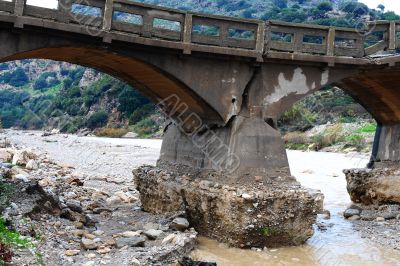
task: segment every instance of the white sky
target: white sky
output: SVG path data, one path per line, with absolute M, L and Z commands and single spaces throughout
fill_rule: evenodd
M 359 2 L 361 2 L 367 5 L 368 5 L 369 8 L 376 9 L 379 4 L 383 4 L 386 8 L 385 11 L 393 11 L 397 13 L 398 14 L 400 14 L 400 1 L 398 0 L 359 0 Z
M 360 0 L 358 1 L 364 3 L 367 5 L 371 8 L 376 9 L 379 4 L 382 4 L 387 8 L 384 10 L 389 11 L 393 11 L 397 13 L 398 14 L 400 14 L 400 1 L 398 0 Z M 58 1 L 56 0 L 27 0 L 27 3 L 33 5 L 40 6 L 44 7 L 57 8 L 57 5 Z

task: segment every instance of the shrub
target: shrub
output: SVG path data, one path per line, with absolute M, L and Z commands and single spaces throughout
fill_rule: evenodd
M 155 112 L 155 108 L 152 104 L 148 104 L 143 106 L 142 107 L 137 109 L 133 112 L 129 118 L 129 123 L 132 125 L 137 123 L 141 121 L 145 117 L 150 115 L 154 113 Z
M 87 127 L 93 129 L 95 128 L 104 126 L 107 122 L 108 118 L 108 114 L 107 113 L 103 111 L 100 111 L 93 114 L 87 119 L 86 123 Z
M 326 129 L 322 132 L 316 135 L 311 138 L 312 142 L 314 143 L 317 150 L 334 145 L 343 140 L 343 127 L 341 124 L 337 124 L 333 126 Z
M 133 127 L 134 131 L 141 137 L 147 137 L 152 134 L 158 131 L 159 130 L 159 126 L 158 125 L 153 119 L 150 118 L 146 118 L 144 119 L 135 125 Z
M 304 132 L 300 132 L 296 131 L 297 132 L 290 132 L 284 135 L 283 140 L 284 138 L 286 148 L 290 149 L 299 150 L 303 150 L 307 148 L 309 143 L 309 137 Z
M 346 147 L 353 147 L 357 149 L 357 151 L 362 151 L 366 146 L 366 141 L 364 137 L 362 135 L 358 134 L 353 134 L 346 137 Z
M 124 128 L 100 128 L 95 131 L 95 135 L 99 137 L 119 138 L 120 138 L 129 132 L 128 131 L 128 130 Z

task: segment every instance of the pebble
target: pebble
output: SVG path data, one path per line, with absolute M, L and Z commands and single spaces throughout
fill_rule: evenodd
M 186 230 L 189 226 L 189 223 L 187 219 L 186 218 L 182 218 L 178 217 L 179 218 L 175 218 L 170 225 L 170 228 L 178 231 L 182 231 Z
M 151 229 L 149 230 L 145 232 L 144 231 L 144 235 L 146 235 L 149 239 L 154 240 L 158 238 L 163 232 L 164 231 L 159 230 Z
M 120 238 L 116 240 L 117 247 L 120 248 L 125 247 L 123 246 L 138 247 L 144 247 L 146 239 L 144 237 L 140 236 L 136 236 L 134 237 L 124 238 Z
M 82 238 L 81 243 L 81 245 L 84 249 L 91 250 L 97 249 L 98 245 L 98 243 L 97 243 L 93 240 L 85 238 Z
M 80 250 L 66 250 L 65 253 L 66 256 L 75 256 L 80 253 Z
M 356 215 L 360 215 L 361 213 L 361 211 L 357 209 L 348 209 L 346 210 L 345 210 L 344 214 L 343 214 L 345 218 L 349 218 Z

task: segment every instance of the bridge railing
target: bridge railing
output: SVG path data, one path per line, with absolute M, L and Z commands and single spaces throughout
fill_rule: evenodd
M 59 0 L 58 9 L 50 9 L 26 4 L 26 0 L 14 0 L 7 2 L 0 0 L 0 10 L 20 15 L 91 26 L 107 30 L 112 30 L 135 34 L 144 37 L 150 37 L 196 44 L 247 49 L 262 52 L 264 48 L 264 34 L 265 24 L 261 21 L 239 19 L 194 13 L 182 12 L 172 9 L 151 6 L 126 0 Z
M 299 24 L 271 21 L 267 22 L 201 14 L 181 11 L 138 3 L 127 0 L 59 0 L 57 9 L 44 8 L 25 4 L 27 0 L 0 0 L 0 10 L 21 17 L 31 17 L 88 26 L 100 32 L 126 33 L 142 37 L 183 43 L 184 52 L 190 53 L 195 44 L 211 47 L 207 51 L 216 51 L 212 47 L 235 48 L 253 52 L 241 54 L 257 57 L 259 60 L 265 54 L 277 52 L 326 56 L 341 56 L 358 58 L 385 50 L 394 50 L 400 47 L 400 41 L 398 37 L 400 30 L 400 22 L 379 21 L 371 26 L 370 32 L 353 29 L 339 28 L 305 24 Z M 22 27 L 21 22 L 15 22 L 16 26 Z
M 303 24 L 297 24 L 273 21 L 267 22 L 267 50 L 274 51 L 283 52 L 302 53 L 319 55 L 334 56 L 362 57 L 364 54 L 364 36 L 358 31 L 354 29 L 339 28 L 335 28 L 323 26 Z
M 365 55 L 371 55 L 381 51 L 388 50 L 395 50 L 400 48 L 400 21 L 377 21 L 369 25 L 371 29 L 369 34 L 366 39 L 367 43 L 367 47 L 365 49 Z

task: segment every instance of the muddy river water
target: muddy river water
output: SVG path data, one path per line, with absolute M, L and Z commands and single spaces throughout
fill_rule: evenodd
M 346 155 L 342 154 L 288 151 L 289 159 L 292 173 L 304 186 L 321 190 L 325 196 L 325 208 L 331 212 L 331 220 L 324 220 L 320 218 L 318 222 L 327 226 L 327 230 L 323 231 L 316 229 L 315 234 L 306 244 L 300 247 L 295 247 L 265 250 L 260 252 L 230 248 L 209 239 L 201 238 L 199 249 L 193 252 L 193 256 L 198 259 L 217 262 L 219 266 L 245 266 L 250 265 L 254 266 L 269 265 L 329 265 L 400 265 L 400 251 L 380 247 L 369 240 L 361 238 L 360 234 L 353 229 L 351 222 L 345 220 L 341 214 L 351 202 L 347 193 L 345 178 L 341 169 L 363 167 L 368 163 L 368 157 L 360 155 L 350 154 Z

